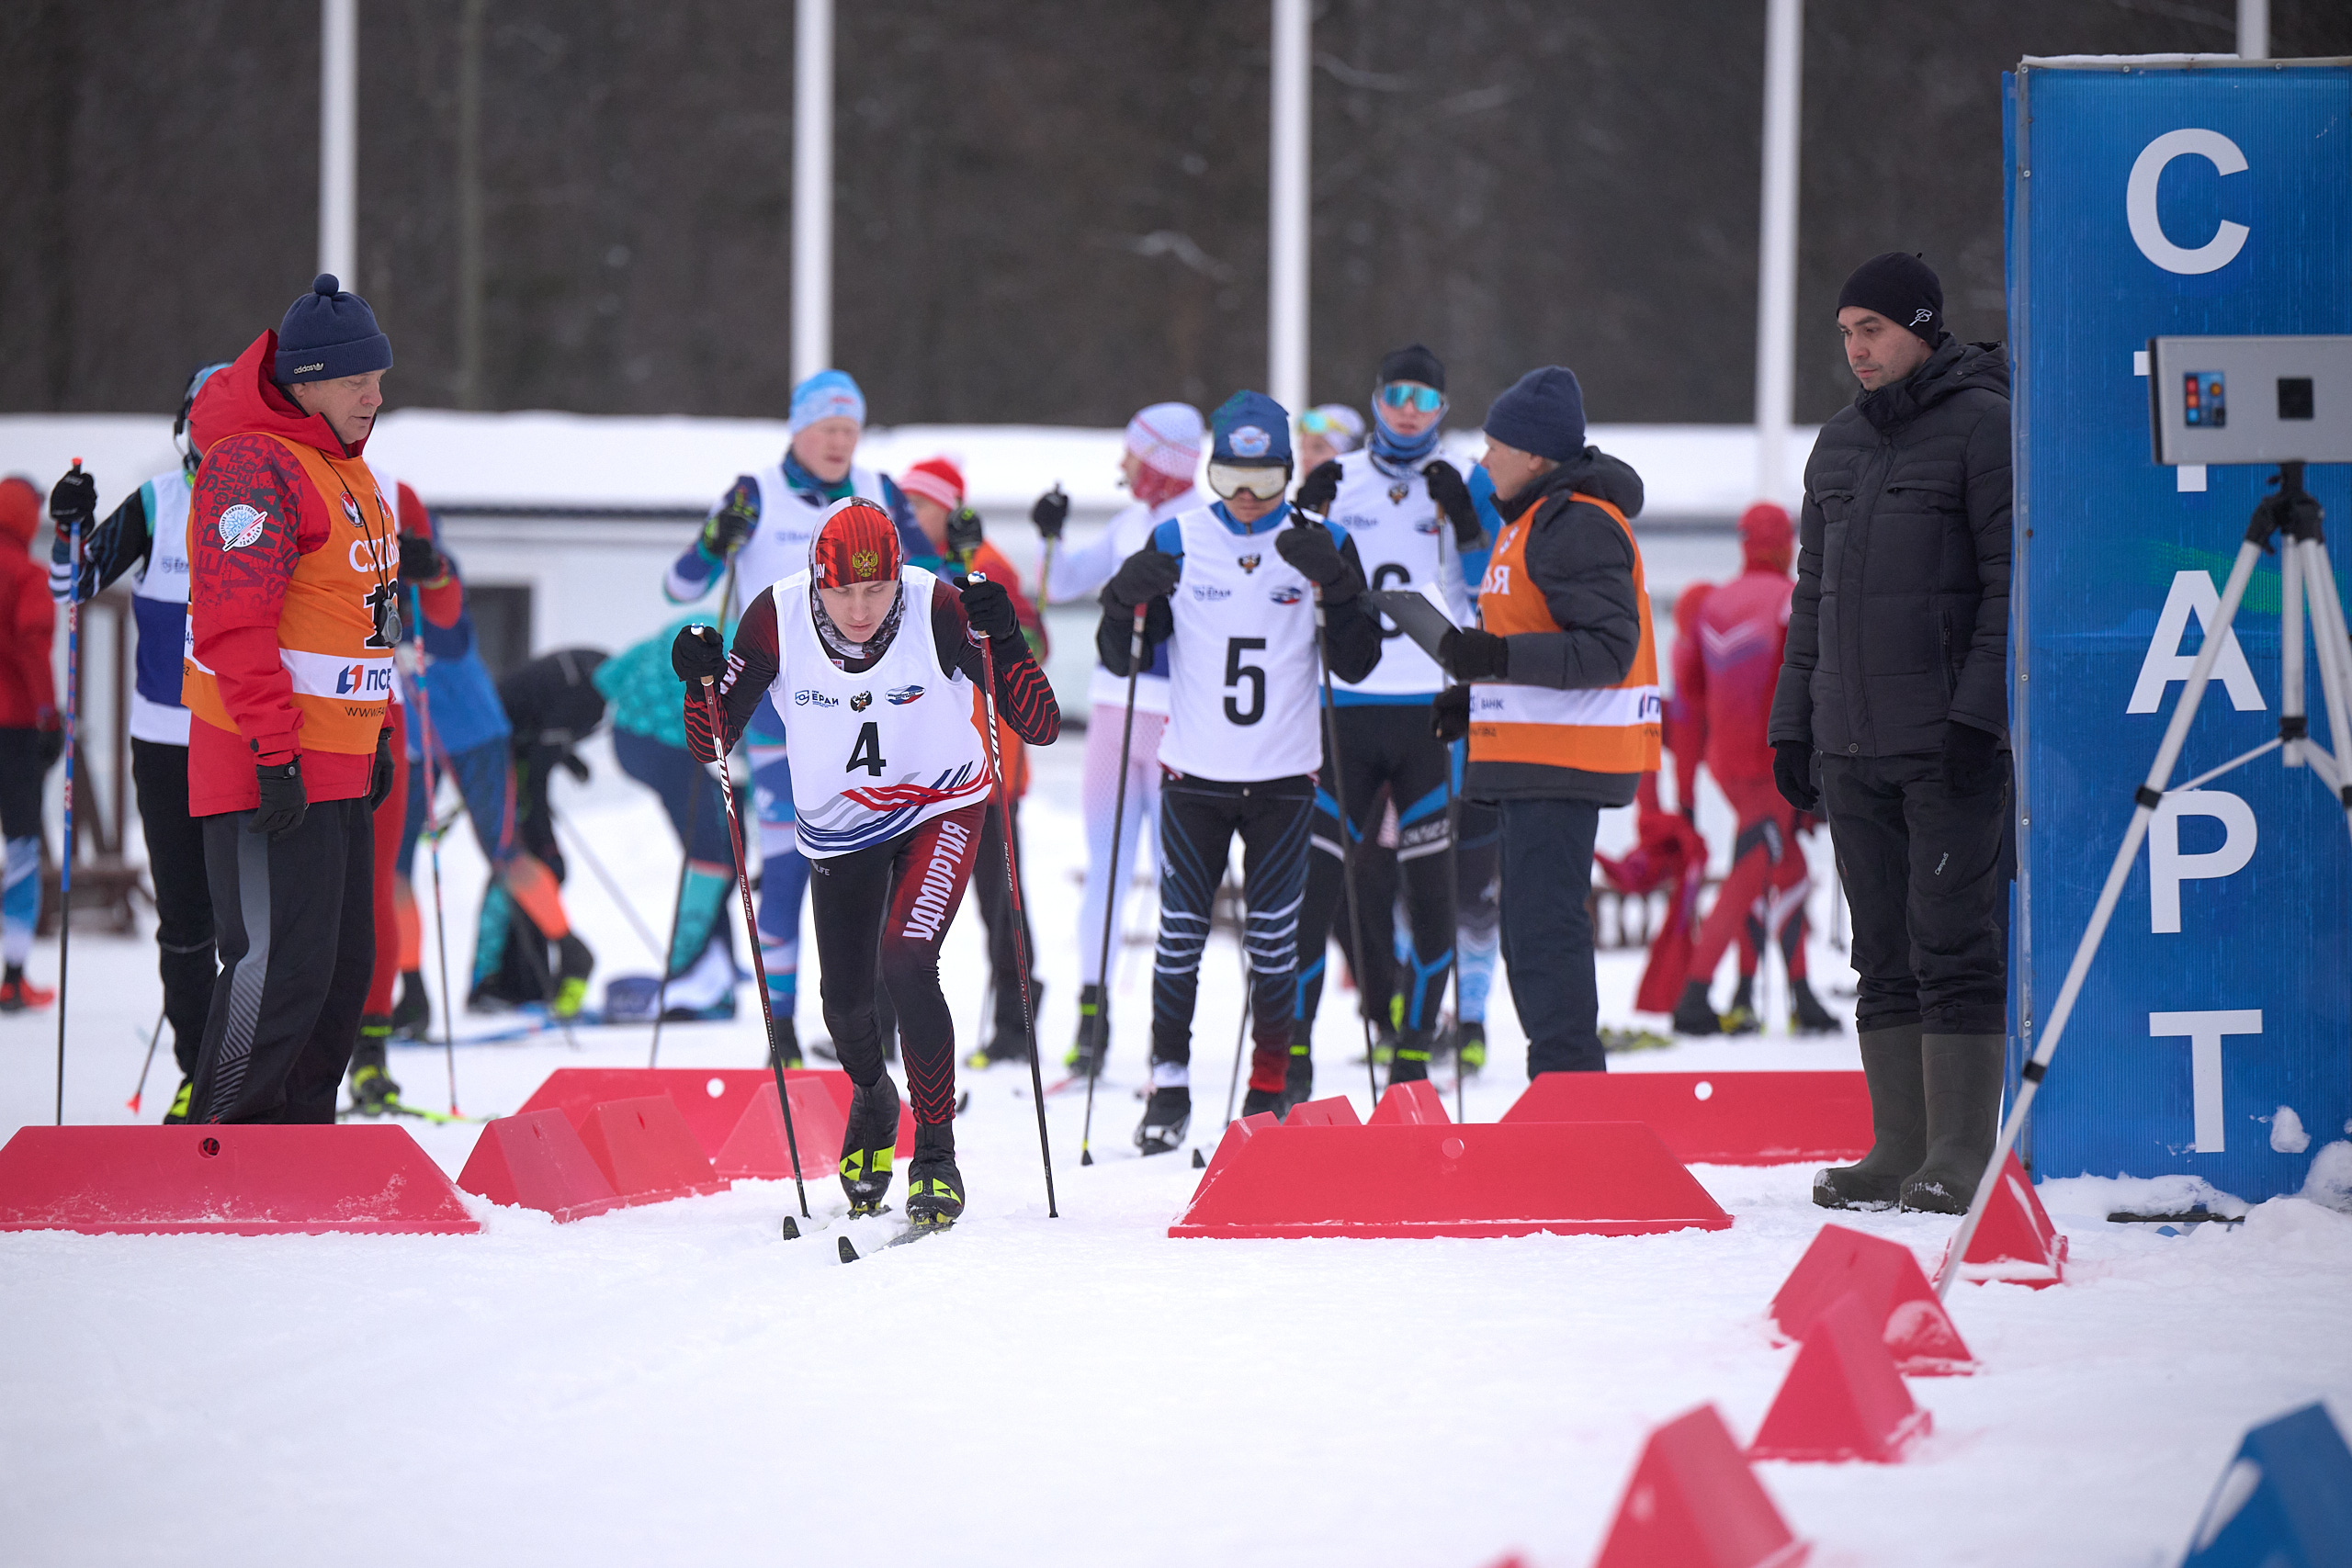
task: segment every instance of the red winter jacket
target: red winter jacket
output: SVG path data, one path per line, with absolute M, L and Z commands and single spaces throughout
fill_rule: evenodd
M 256 763 L 276 764 L 300 753 L 306 795 L 312 802 L 360 797 L 368 791 L 373 758 L 368 754 L 321 751 L 301 748 L 290 682 L 279 657 L 277 631 L 286 588 L 299 556 L 317 550 L 331 536 L 331 513 L 295 457 L 269 435 L 281 436 L 335 457 L 357 457 L 361 447 L 345 447 L 323 416 L 304 414 L 272 381 L 277 334 L 266 331 L 232 366 L 208 379 L 190 412 L 190 435 L 204 457 L 195 480 L 190 514 L 190 631 L 198 659 L 216 672 L 224 705 L 237 725 L 233 734 L 192 716 L 189 761 L 189 813 L 197 818 L 257 807 Z M 222 547 L 216 522 L 226 509 L 242 502 L 267 519 L 263 538 L 231 552 Z
M 1785 570 L 1752 563 L 1737 579 L 1709 590 L 1696 615 L 1695 635 L 1679 640 L 1674 660 L 1678 698 L 1688 704 L 1700 754 L 1717 781 L 1770 781 L 1774 753 L 1766 735 L 1781 668 L 1794 583 Z
M 38 491 L 26 480 L 12 477 L 0 482 L 0 728 L 55 728 L 60 724 L 51 660 L 56 614 L 47 588 L 47 570 L 30 558 L 29 543 L 39 525 L 41 502 Z

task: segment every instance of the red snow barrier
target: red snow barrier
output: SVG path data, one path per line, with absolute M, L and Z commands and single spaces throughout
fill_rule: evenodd
M 1886 1464 L 1900 1461 L 1913 1443 L 1931 1430 L 1931 1416 L 1916 1405 L 1881 1337 L 1879 1319 L 1854 1292 L 1841 1296 L 1816 1316 L 1748 1451 L 1749 1458 L 1825 1462 L 1861 1460 Z
M 89 1234 L 470 1234 L 481 1229 L 447 1177 L 402 1128 L 395 1125 L 196 1125 L 24 1127 L 0 1151 L 0 1231 L 68 1230 Z
M 1401 1084 L 1392 1084 L 1384 1094 L 1368 1120 L 1370 1125 L 1407 1124 L 1448 1125 L 1452 1120 L 1445 1111 L 1443 1099 L 1427 1079 Z
M 1737 1071 L 1722 1073 L 1608 1072 L 1540 1074 L 1500 1119 L 1503 1123 L 1636 1121 L 1650 1123 L 1676 1158 L 1689 1164 L 1760 1165 L 1858 1160 L 1874 1143 L 1867 1087 L 1860 1071 Z
M 712 1162 L 717 1175 L 731 1179 L 789 1179 L 795 1174 L 791 1154 L 797 1145 L 800 1177 L 807 1180 L 836 1175 L 846 1130 L 845 1106 L 821 1083 L 798 1078 L 786 1080 L 793 1116 L 790 1140 L 772 1080 L 754 1096 L 726 1143 Z
M 515 1205 L 549 1213 L 558 1223 L 569 1223 L 626 1205 L 632 1201 L 618 1194 L 591 1156 L 571 1122 L 559 1111 L 543 1109 L 495 1119 L 486 1123 L 459 1177 L 458 1186 L 500 1205 Z
M 1907 1246 L 1834 1224 L 1825 1224 L 1773 1299 L 1769 1312 L 1784 1341 L 1804 1341 L 1821 1314 L 1850 1292 L 1880 1329 L 1883 1342 L 1902 1372 L 1913 1376 L 1965 1374 L 1974 1370 L 1974 1359 Z
M 1282 1124 L 1290 1127 L 1358 1127 L 1363 1125 L 1363 1120 L 1354 1110 L 1351 1101 L 1342 1095 L 1303 1102 L 1293 1108 Z
M 664 1094 L 604 1102 L 593 1107 L 580 1126 L 580 1138 L 588 1155 L 616 1193 L 632 1202 L 647 1202 L 725 1190 L 729 1182 L 716 1176 L 672 1100 Z
M 1727 1229 L 1733 1222 L 1646 1128 L 1639 1123 L 1418 1125 L 1299 1124 L 1295 1110 L 1290 1123 L 1252 1126 L 1255 1116 L 1228 1129 L 1185 1211 L 1169 1231 L 1170 1236 L 1223 1238 L 1497 1236 L 1535 1234 L 1640 1235 L 1690 1228 Z
M 1645 1446 L 1593 1568 L 1798 1568 L 1809 1555 L 1809 1543 L 1796 1540 L 1751 1470 L 1713 1404 L 1707 1404 L 1653 1430 Z
M 2069 1249 L 2067 1237 L 2058 1234 L 2012 1150 L 1999 1170 L 1996 1187 L 1965 1257 L 1961 1260 L 1960 1278 L 1972 1282 L 2007 1281 L 2040 1290 L 2062 1281 Z M 1950 1265 L 1950 1242 L 1939 1271 Z
M 605 1068 L 573 1067 L 554 1070 L 519 1110 L 559 1109 L 578 1127 L 594 1106 L 604 1102 L 662 1093 L 670 1096 L 706 1156 L 716 1158 L 727 1144 L 754 1098 L 763 1087 L 773 1091 L 774 1075 L 768 1068 Z M 854 1085 L 841 1069 L 786 1069 L 786 1082 L 802 1079 L 821 1083 L 837 1102 L 845 1123 Z M 912 1154 L 914 1134 L 911 1112 L 902 1108 L 897 1153 L 903 1157 Z

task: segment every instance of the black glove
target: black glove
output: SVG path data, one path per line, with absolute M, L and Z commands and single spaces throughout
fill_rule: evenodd
M 1136 606 L 1169 594 L 1177 584 L 1181 572 L 1180 559 L 1148 546 L 1129 557 L 1115 572 L 1103 591 L 1105 598 L 1118 608 L 1130 611 Z
M 398 580 L 404 583 L 428 584 L 437 581 L 447 574 L 447 564 L 432 538 L 426 536 L 402 535 L 400 539 Z
M 558 761 L 560 765 L 579 783 L 585 784 L 592 778 L 590 765 L 575 750 L 566 750 Z
M 372 766 L 370 784 L 367 798 L 368 808 L 372 812 L 382 806 L 392 791 L 395 774 L 395 768 L 389 730 L 381 730 L 379 736 Z
M 1336 499 L 1342 474 L 1341 465 L 1335 459 L 1328 459 L 1306 475 L 1295 492 L 1294 505 L 1300 509 L 1320 514 L 1326 513 Z
M 1508 678 L 1508 638 L 1476 627 L 1464 627 L 1447 632 L 1441 640 L 1438 651 L 1439 663 L 1453 680 L 1460 682 L 1501 681 Z
M 982 543 L 984 527 L 979 514 L 968 506 L 959 507 L 948 519 L 945 529 L 946 554 L 952 558 L 967 562 Z
M 1326 591 L 1327 603 L 1332 598 L 1329 591 L 1340 585 L 1347 575 L 1346 563 L 1328 528 L 1310 524 L 1280 529 L 1273 541 L 1279 555 L 1295 570 Z
M 993 641 L 1020 637 L 1018 616 L 1010 593 L 1003 584 L 981 578 L 967 579 L 961 590 L 961 598 L 967 620 L 973 630 Z
M 85 538 L 95 519 L 96 491 L 94 478 L 77 466 L 57 482 L 51 492 L 50 506 L 51 519 L 60 534 L 65 534 L 78 523 Z
M 42 772 L 45 773 L 57 762 L 63 753 L 66 746 L 66 732 L 62 727 L 39 730 L 38 745 Z
M 1435 738 L 1442 743 L 1450 743 L 1465 736 L 1469 727 L 1471 693 L 1466 685 L 1452 685 L 1438 694 L 1432 704 L 1431 729 Z
M 1955 797 L 1980 795 L 1996 787 L 2001 772 L 1998 737 L 1958 721 L 1947 725 L 1942 751 L 1942 770 L 1947 795 Z
M 300 826 L 307 810 L 307 799 L 299 756 L 281 765 L 256 765 L 260 804 L 246 818 L 247 829 L 277 839 Z
M 1069 509 L 1069 499 L 1057 482 L 1053 489 L 1039 497 L 1032 507 L 1031 519 L 1044 539 L 1057 540 L 1063 533 Z
M 1819 796 L 1811 781 L 1813 749 L 1808 742 L 1781 741 L 1774 744 L 1773 775 L 1777 789 L 1785 801 L 1798 811 L 1812 811 L 1817 807 Z
M 680 628 L 673 640 L 672 654 L 673 668 L 679 679 L 691 684 L 716 679 L 725 669 L 726 658 L 722 638 L 717 628 L 707 625 L 695 624 Z
M 732 504 L 711 515 L 705 524 L 700 541 L 703 549 L 715 559 L 723 561 L 729 558 L 749 536 L 753 526 L 753 519 Z
M 1484 539 L 1484 527 L 1464 480 L 1452 464 L 1440 458 L 1426 464 L 1422 470 L 1431 500 L 1452 525 L 1459 549 L 1473 549 Z

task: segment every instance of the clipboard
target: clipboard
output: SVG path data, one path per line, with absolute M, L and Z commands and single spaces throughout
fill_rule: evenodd
M 1435 659 L 1444 635 L 1458 628 L 1446 610 L 1424 589 L 1367 590 L 1367 596 L 1374 607 L 1388 617 L 1419 646 Z

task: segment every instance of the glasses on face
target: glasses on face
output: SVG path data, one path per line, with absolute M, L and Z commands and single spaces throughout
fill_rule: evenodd
M 1245 466 L 1213 461 L 1207 465 L 1206 476 L 1209 486 L 1220 498 L 1229 500 L 1243 492 L 1260 500 L 1272 500 L 1280 497 L 1288 485 L 1289 466 Z
M 1409 407 L 1421 412 L 1433 412 L 1444 406 L 1445 397 L 1441 391 L 1422 384 L 1400 381 L 1390 383 L 1378 389 L 1378 400 L 1388 407 L 1400 410 Z
M 1318 409 L 1309 409 L 1299 415 L 1297 420 L 1298 427 L 1303 433 L 1318 435 L 1345 434 L 1351 434 L 1339 419 Z

